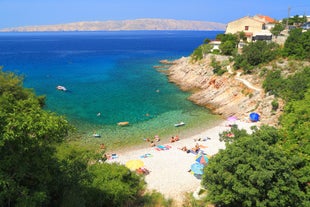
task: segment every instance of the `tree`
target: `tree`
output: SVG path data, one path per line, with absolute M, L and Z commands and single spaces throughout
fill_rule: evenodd
M 208 192 L 207 199 L 216 205 L 224 206 L 273 206 L 278 207 L 283 206 L 302 206 L 303 199 L 305 198 L 305 194 L 299 189 L 298 182 L 293 170 L 299 163 L 289 157 L 280 149 L 274 145 L 270 145 L 261 139 L 258 134 L 255 138 L 249 136 L 243 137 L 235 141 L 231 144 L 227 145 L 226 149 L 221 151 L 208 161 L 210 162 L 204 171 L 202 184 L 207 188 Z
M 236 44 L 232 41 L 225 41 L 227 42 L 222 42 L 219 47 L 221 51 L 222 54 L 225 55 L 233 55 L 233 51 L 234 52 L 236 48 Z
M 236 49 L 240 39 L 239 38 L 238 34 L 218 34 L 216 38 L 217 39 L 221 41 L 220 49 L 222 54 L 225 55 L 233 55 Z
M 73 147 L 63 141 L 72 128 L 64 118 L 55 114 L 42 109 L 43 99 L 36 97 L 32 91 L 22 87 L 22 79 L 12 73 L 5 73 L 0 70 L 0 175 L 0 206 L 64 206 L 68 207 L 101 206 L 124 206 L 128 204 L 135 206 L 144 199 L 139 200 L 142 196 L 144 188 L 144 180 L 133 172 L 130 172 L 126 167 L 118 165 L 100 164 L 89 164 L 97 161 L 99 155 L 83 149 Z
M 101 164 L 97 164 L 90 166 L 90 171 L 93 175 L 97 175 L 93 178 L 92 189 L 89 195 L 91 199 L 88 204 L 91 206 L 105 206 L 109 207 L 128 206 L 137 206 L 144 190 L 145 183 L 142 177 L 132 172 L 124 166 L 117 164 L 111 164 L 103 163 Z
M 279 35 L 285 28 L 285 26 L 281 23 L 276 23 L 275 25 L 270 31 L 275 37 L 279 36 Z
M 303 59 L 309 59 L 310 57 L 310 34 L 310 30 L 304 32 L 303 33 L 301 29 L 295 29 L 290 31 L 289 36 L 286 41 L 284 45 L 283 51 L 283 55 L 288 57 L 292 57 L 296 59 L 302 60 Z
M 247 74 L 251 72 L 250 70 L 255 66 L 259 65 L 259 64 L 268 62 L 274 59 L 278 56 L 279 52 L 279 45 L 275 43 L 268 43 L 264 41 L 259 41 L 255 42 L 252 42 L 244 47 L 241 55 L 237 55 L 235 58 L 235 62 L 234 66 L 237 68 L 243 68 Z
M 263 87 L 265 91 L 275 95 L 278 96 L 281 94 L 281 90 L 284 82 L 283 78 L 281 76 L 281 72 L 280 70 L 270 71 L 272 70 L 268 71 L 265 79 L 263 82 Z
M 53 156 L 55 151 L 54 145 L 62 141 L 67 134 L 70 128 L 68 122 L 62 117 L 56 116 L 55 114 L 42 110 L 40 99 L 35 96 L 31 90 L 23 89 L 21 78 L 11 73 L 5 73 L 0 71 L 0 130 L 0 203 L 1 206 L 40 206 L 47 203 L 51 195 L 49 191 L 57 177 L 54 173 L 57 171 L 57 162 Z

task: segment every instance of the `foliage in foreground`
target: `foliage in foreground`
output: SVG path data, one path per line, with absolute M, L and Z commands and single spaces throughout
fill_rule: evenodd
M 44 98 L 36 97 L 32 91 L 22 87 L 22 79 L 12 73 L 7 73 L 0 70 L 0 181 L 0 206 L 64 206 L 68 207 L 72 206 L 76 207 L 91 206 L 143 206 L 143 201 L 144 180 L 140 177 L 123 166 L 116 165 L 100 164 L 89 165 L 91 160 L 96 160 L 96 153 L 89 152 L 66 145 L 59 145 L 65 142 L 65 138 L 71 130 L 71 127 L 65 118 L 43 110 Z
M 300 182 L 299 178 L 296 174 L 301 167 L 305 164 L 305 160 L 298 156 L 289 155 L 275 144 L 281 136 L 276 130 L 266 128 L 258 131 L 254 135 L 241 137 L 232 143 L 227 145 L 227 148 L 209 160 L 209 164 L 205 171 L 203 178 L 203 183 L 208 190 L 208 200 L 215 204 L 223 206 L 304 206 L 307 196 L 304 189 L 300 189 L 300 184 L 305 184 Z
M 221 134 L 221 139 L 226 142 L 226 149 L 220 152 L 215 156 L 209 160 L 209 164 L 204 173 L 202 183 L 208 190 L 207 200 L 215 204 L 225 206 L 310 206 L 310 145 L 309 141 L 310 133 L 310 111 L 309 107 L 310 99 L 310 86 L 308 83 L 308 72 L 309 68 L 305 68 L 304 70 L 286 79 L 282 79 L 287 86 L 283 88 L 279 92 L 280 97 L 284 96 L 287 101 L 284 113 L 280 120 L 281 127 L 277 129 L 265 126 L 255 130 L 252 135 L 248 135 L 242 130 L 240 130 L 236 127 L 232 127 L 231 131 Z M 224 135 L 228 133 L 233 133 L 235 137 L 231 138 Z M 302 83 L 299 92 L 297 90 L 299 83 Z

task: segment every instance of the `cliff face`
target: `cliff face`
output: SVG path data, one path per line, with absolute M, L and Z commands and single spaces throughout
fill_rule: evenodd
M 241 73 L 234 73 L 230 70 L 231 66 L 227 65 L 228 72 L 221 76 L 218 76 L 213 73 L 213 69 L 210 65 L 212 56 L 218 61 L 222 62 L 224 61 L 228 62 L 228 57 L 221 56 L 207 55 L 204 59 L 196 63 L 191 63 L 189 57 L 184 57 L 175 61 L 174 60 L 174 65 L 170 66 L 167 73 L 170 81 L 178 85 L 183 90 L 193 92 L 189 99 L 199 105 L 204 106 L 212 110 L 214 113 L 222 115 L 226 117 L 234 115 L 241 119 L 248 119 L 250 113 L 255 111 L 261 115 L 261 123 L 272 125 L 277 125 L 277 121 L 282 110 L 283 104 L 279 99 L 279 108 L 277 112 L 272 111 L 272 107 L 271 103 L 275 97 L 266 95 L 261 87 L 261 82 L 257 77 L 248 75 L 246 76 L 240 76 Z

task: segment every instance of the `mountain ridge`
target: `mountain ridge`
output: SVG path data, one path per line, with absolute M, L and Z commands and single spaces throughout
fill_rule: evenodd
M 0 30 L 2 32 L 41 32 L 74 31 L 112 31 L 135 30 L 191 30 L 204 31 L 221 30 L 225 30 L 226 24 L 214 22 L 202 21 L 184 20 L 166 19 L 162 19 L 142 18 L 144 19 L 124 20 L 118 20 L 96 21 L 84 21 L 68 23 L 60 24 L 45 25 L 23 26 L 19 27 L 5 28 Z

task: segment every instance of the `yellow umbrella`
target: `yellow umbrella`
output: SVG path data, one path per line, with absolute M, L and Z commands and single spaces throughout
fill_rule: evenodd
M 133 171 L 139 168 L 144 166 L 144 165 L 143 161 L 139 160 L 129 160 L 131 161 L 127 161 L 125 165 L 126 167 Z

